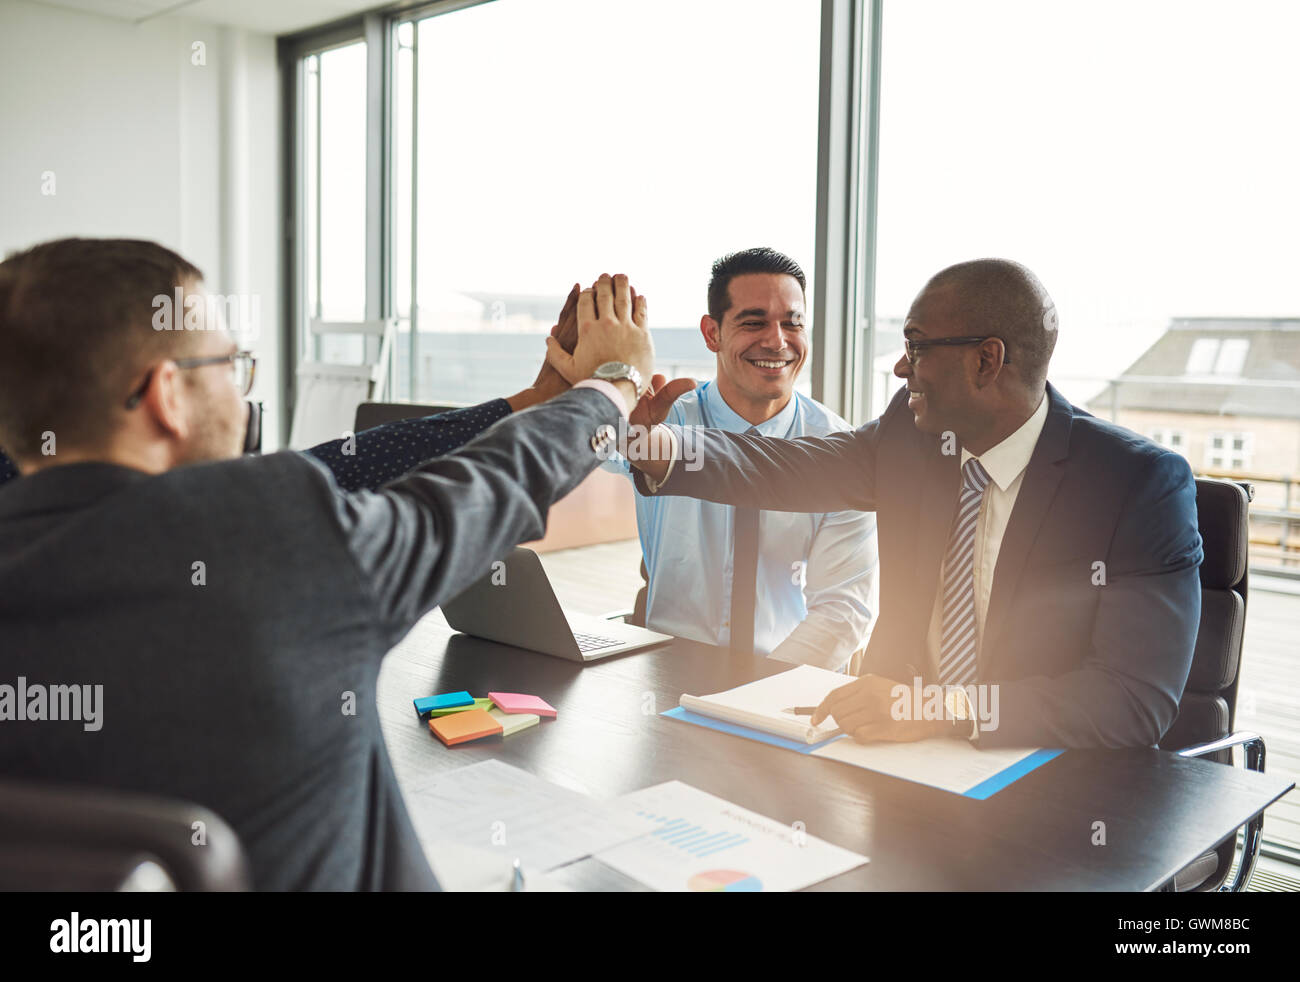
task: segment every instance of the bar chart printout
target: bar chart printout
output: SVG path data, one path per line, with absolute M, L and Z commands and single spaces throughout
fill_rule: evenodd
M 801 830 L 776 821 L 674 780 L 626 795 L 614 801 L 638 820 L 650 823 L 651 832 L 595 855 L 598 860 L 658 891 L 732 892 L 783 891 L 799 889 L 864 864 L 868 858 L 807 835 Z

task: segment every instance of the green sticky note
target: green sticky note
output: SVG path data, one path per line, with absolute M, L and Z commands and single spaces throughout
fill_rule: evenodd
M 475 697 L 472 705 L 469 705 L 432 710 L 426 715 L 429 717 L 439 717 L 457 713 L 472 709 L 481 709 L 486 711 L 490 709 L 493 704 L 491 699 L 487 698 L 479 698 Z

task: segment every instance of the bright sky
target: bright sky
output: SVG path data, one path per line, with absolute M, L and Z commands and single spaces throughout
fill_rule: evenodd
M 1104 376 L 1124 369 L 1175 315 L 1300 315 L 1300 132 L 1293 103 L 1300 86 L 1300 5 L 1284 0 L 1044 3 L 1033 0 L 887 0 L 885 8 L 876 307 L 880 317 L 901 316 L 927 277 L 951 262 L 992 254 L 1021 260 L 1037 272 L 1059 304 L 1062 330 L 1053 375 Z M 765 243 L 788 253 L 813 272 L 819 19 L 819 0 L 659 0 L 655 3 L 594 0 L 500 0 L 425 21 L 420 32 L 419 289 L 425 299 L 450 291 L 563 294 L 572 281 L 625 270 L 648 296 L 655 326 L 694 326 L 702 313 L 710 262 L 727 251 Z M 330 88 L 327 65 L 325 188 L 355 186 L 362 90 L 348 79 Z M 355 258 L 362 233 L 355 195 L 342 190 L 326 200 L 326 283 L 339 299 L 359 301 L 362 282 Z M 411 107 L 398 106 L 399 137 Z

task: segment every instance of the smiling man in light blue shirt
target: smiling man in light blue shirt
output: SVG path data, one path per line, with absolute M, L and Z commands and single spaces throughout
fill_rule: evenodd
M 840 670 L 864 643 L 877 612 L 877 546 L 874 514 L 850 511 L 833 513 L 753 512 L 692 498 L 636 495 L 638 529 L 649 578 L 645 624 L 652 629 L 680 637 L 762 654 L 784 661 Z M 666 422 L 789 438 L 850 429 L 848 423 L 815 400 L 794 392 L 795 381 L 806 359 L 810 341 L 805 315 L 805 274 L 791 258 L 762 247 L 730 255 L 715 262 L 709 289 L 709 313 L 700 319 L 703 341 L 717 356 L 717 375 L 675 401 Z M 627 461 L 618 457 L 604 466 L 628 472 Z

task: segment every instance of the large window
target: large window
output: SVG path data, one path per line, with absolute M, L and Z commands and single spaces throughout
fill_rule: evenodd
M 730 251 L 765 244 L 790 254 L 813 276 L 816 203 L 819 1 L 673 0 L 652 4 L 611 4 L 598 0 L 501 0 L 397 25 L 394 63 L 394 297 L 401 330 L 394 374 L 399 395 L 438 403 L 479 401 L 531 382 L 565 293 L 576 280 L 586 285 L 602 272 L 626 271 L 647 296 L 660 364 L 667 374 L 712 377 L 715 363 L 698 332 L 712 260 Z M 811 375 L 806 369 L 799 383 L 808 392 Z

